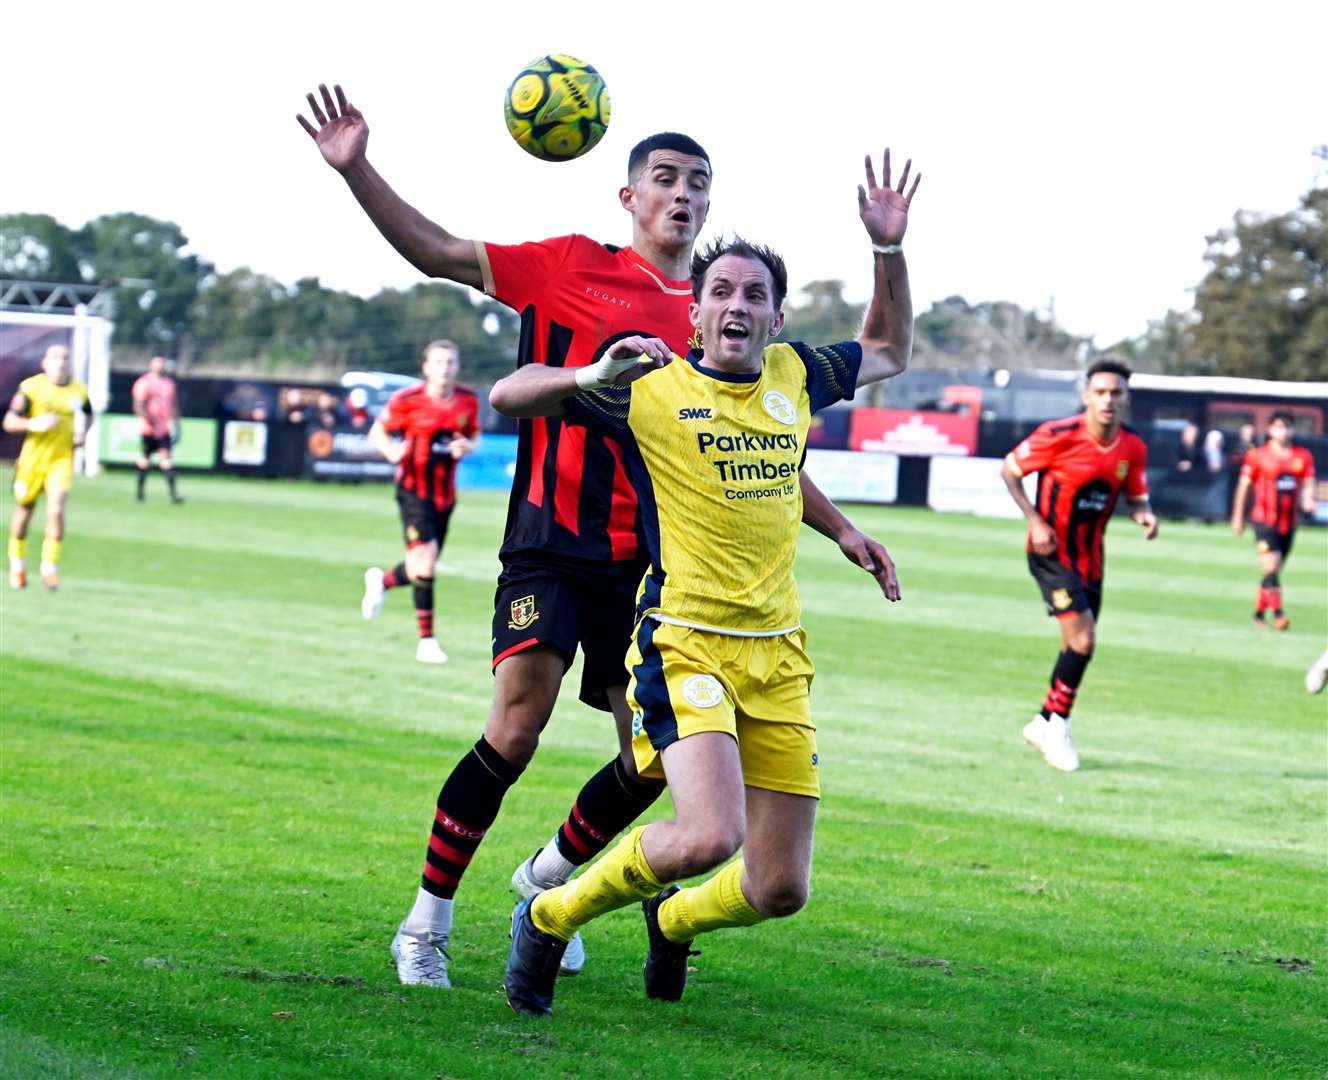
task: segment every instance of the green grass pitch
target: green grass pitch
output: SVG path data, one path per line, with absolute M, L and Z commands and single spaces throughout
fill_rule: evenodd
M 414 891 L 439 783 L 483 727 L 490 690 L 488 632 L 504 498 L 463 492 L 439 580 L 439 635 L 453 662 L 438 670 L 415 663 L 409 593 L 393 593 L 375 624 L 358 615 L 361 570 L 398 561 L 400 537 L 388 488 L 183 478 L 186 506 L 170 507 L 158 476 L 141 506 L 125 473 L 80 483 L 72 497 L 60 592 L 3 593 L 0 671 L 3 838 L 0 889 L 0 1075 L 22 1077 L 916 1077 L 1322 1077 L 1328 1067 L 1328 886 L 1328 701 L 1305 694 L 1302 676 L 1328 637 L 1328 533 L 1302 529 L 1284 581 L 1293 627 L 1286 635 L 1254 632 L 1247 617 L 1259 578 L 1250 542 L 1220 527 L 1166 522 L 1152 546 L 1124 519 L 1113 522 L 1100 646 L 1075 709 L 1081 772 L 1055 774 L 1019 738 L 1045 687 L 1057 640 L 1024 565 L 1020 524 L 900 509 L 854 508 L 859 523 L 887 542 L 899 565 L 905 600 L 892 606 L 824 540 L 804 530 L 799 571 L 812 652 L 824 789 L 811 902 L 796 919 L 706 937 L 683 1004 L 647 1002 L 639 978 L 645 932 L 635 908 L 605 917 L 587 931 L 587 971 L 562 983 L 550 1023 L 515 1018 L 501 994 L 513 866 L 553 833 L 580 783 L 613 752 L 609 722 L 565 693 L 535 761 L 509 797 L 459 892 L 450 993 L 397 985 L 387 944 Z

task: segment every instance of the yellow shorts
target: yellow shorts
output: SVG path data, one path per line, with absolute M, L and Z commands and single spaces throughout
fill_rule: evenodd
M 13 488 L 15 499 L 20 506 L 32 506 L 44 491 L 48 493 L 66 491 L 73 486 L 74 462 L 72 456 L 65 455 L 52 460 L 24 463 L 21 458 L 17 464 Z
M 627 700 L 633 712 L 633 751 L 640 775 L 663 779 L 660 753 L 677 740 L 703 732 L 725 732 L 737 740 L 747 786 L 819 798 L 819 763 L 808 695 L 815 669 L 805 650 L 805 635 L 801 630 L 777 637 L 738 637 L 643 619 L 638 625 L 626 660 L 630 675 Z

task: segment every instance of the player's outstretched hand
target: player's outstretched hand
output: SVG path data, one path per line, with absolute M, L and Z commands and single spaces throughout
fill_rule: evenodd
M 663 367 L 672 360 L 672 351 L 668 345 L 658 338 L 632 336 L 621 339 L 610 346 L 604 357 L 576 372 L 577 384 L 583 391 L 605 386 L 625 386 L 654 370 Z
M 874 539 L 855 529 L 850 529 L 838 538 L 840 548 L 848 559 L 872 575 L 876 580 L 885 598 L 893 602 L 900 600 L 902 596 L 894 563 L 884 546 Z
M 313 116 L 318 125 L 317 129 L 301 114 L 297 114 L 297 120 L 315 142 L 326 162 L 341 173 L 365 155 L 369 131 L 364 117 L 347 99 L 340 85 L 335 85 L 335 102 L 326 85 L 319 84 L 323 108 L 312 92 L 306 95 Z
M 1140 511 L 1132 516 L 1134 521 L 1144 529 L 1144 539 L 1151 541 L 1157 537 L 1159 530 L 1159 523 L 1155 514 L 1150 511 Z
M 896 188 L 891 188 L 891 172 L 890 151 L 887 147 L 884 152 L 882 181 L 878 187 L 871 155 L 865 157 L 866 187 L 858 186 L 858 199 L 861 218 L 873 243 L 881 246 L 902 244 L 907 227 L 910 204 L 922 177 L 920 172 L 915 175 L 911 187 L 906 188 L 912 164 L 911 159 L 906 162 Z

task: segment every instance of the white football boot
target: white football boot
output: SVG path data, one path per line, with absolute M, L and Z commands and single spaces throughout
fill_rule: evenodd
M 1070 722 L 1057 714 L 1045 721 L 1039 713 L 1023 728 L 1023 738 L 1030 745 L 1039 750 L 1048 765 L 1061 771 L 1072 772 L 1079 768 L 1079 759 L 1071 737 Z
M 404 926 L 398 928 L 391 945 L 391 955 L 396 965 L 399 981 L 404 985 L 425 985 L 437 988 L 451 988 L 446 968 L 450 959 L 447 947 L 449 939 L 447 935 L 430 932 L 422 937 L 406 932 Z
M 1306 691 L 1312 694 L 1317 694 L 1323 691 L 1328 681 L 1328 652 L 1307 671 L 1305 678 Z
M 448 660 L 448 656 L 442 649 L 436 638 L 432 637 L 419 638 L 416 653 L 416 660 L 423 663 L 436 664 L 445 664 Z
M 383 584 L 384 573 L 379 567 L 371 567 L 363 574 L 364 592 L 361 603 L 361 609 L 362 617 L 366 620 L 371 620 L 377 617 L 383 605 L 386 591 Z
M 541 851 L 537 850 L 534 854 L 518 866 L 511 877 L 512 888 L 521 898 L 531 898 L 553 886 L 537 884 L 531 874 L 533 863 Z M 568 976 L 577 974 L 583 969 L 585 961 L 585 949 L 581 934 L 577 932 L 568 944 L 560 962 L 559 974 Z

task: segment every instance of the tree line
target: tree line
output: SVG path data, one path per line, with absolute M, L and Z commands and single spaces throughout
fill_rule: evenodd
M 429 281 L 404 290 L 385 289 L 368 298 L 326 287 L 314 276 L 289 285 L 245 267 L 223 273 L 197 254 L 187 253 L 188 239 L 178 224 L 135 213 L 115 213 L 72 229 L 46 214 L 0 214 L 0 278 L 110 284 L 117 351 L 167 353 L 191 368 L 330 373 L 352 369 L 415 371 L 421 345 L 433 337 L 451 337 L 462 350 L 469 382 L 488 383 L 511 370 L 520 331 L 519 318 L 508 308 L 459 286 Z M 1328 189 L 1314 187 L 1288 213 L 1263 217 L 1239 211 L 1231 225 L 1207 238 L 1207 272 L 1196 290 L 1193 310 L 1167 312 L 1142 335 L 1110 346 L 1140 370 L 1306 380 L 1328 380 Z M 915 362 L 918 366 L 1077 367 L 1096 352 L 1090 338 L 1068 334 L 1051 319 L 1006 302 L 971 303 L 956 295 L 935 303 L 915 319 Z M 841 341 L 857 334 L 864 308 L 845 299 L 841 281 L 815 281 L 803 287 L 787 304 L 785 338 Z M 1328 162 L 1328 146 L 1315 153 Z

